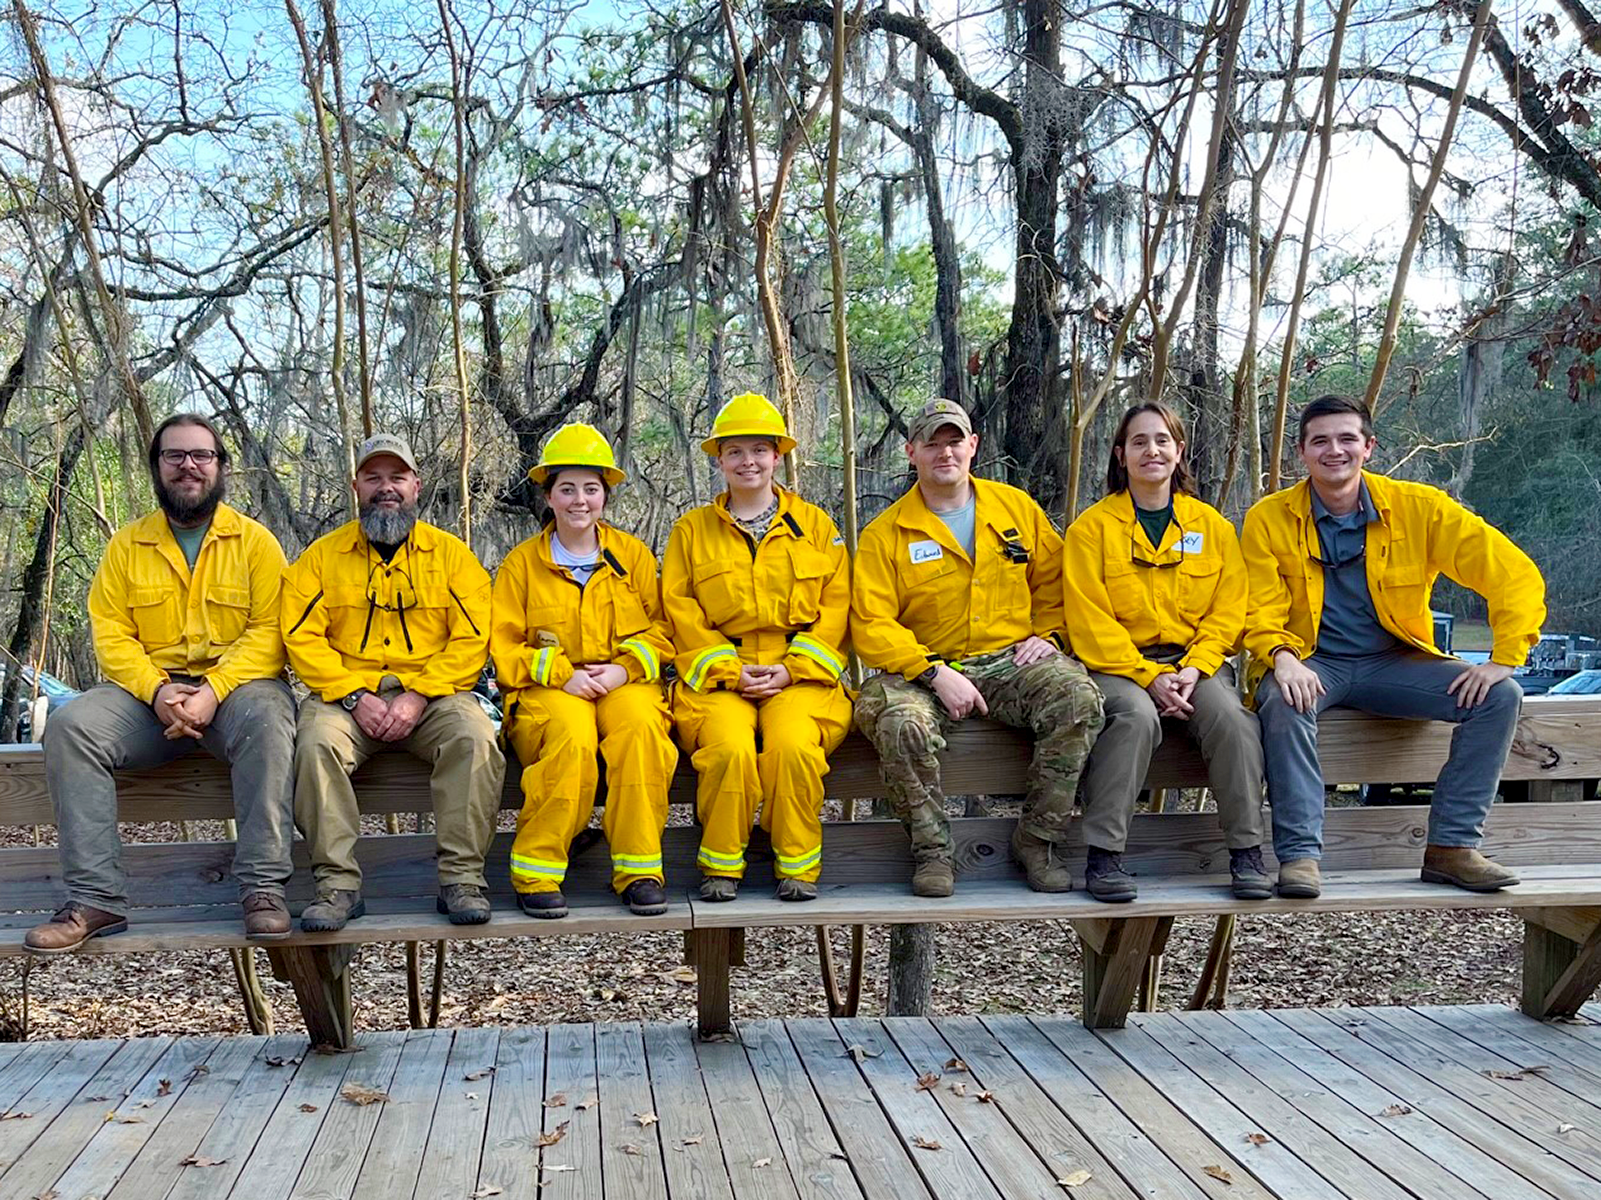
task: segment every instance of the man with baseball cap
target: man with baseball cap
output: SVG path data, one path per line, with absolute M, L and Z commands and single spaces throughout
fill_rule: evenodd
M 924 405 L 909 423 L 907 452 L 918 482 L 863 531 L 855 564 L 851 638 L 864 662 L 883 671 L 867 682 L 856 705 L 856 722 L 877 748 L 886 789 L 912 840 L 915 895 L 948 897 L 954 889 L 954 862 L 937 758 L 950 725 L 976 713 L 1035 732 L 1036 740 L 1028 799 L 1012 839 L 1012 851 L 1036 891 L 1069 891 L 1073 880 L 1056 846 L 1068 829 L 1080 774 L 1102 724 L 1101 696 L 1081 665 L 1065 653 L 1061 538 L 1037 503 L 1019 489 L 970 475 L 979 440 L 964 409 L 951 401 L 937 398 Z
M 295 755 L 295 821 L 309 844 L 318 897 L 300 916 L 303 931 L 335 931 L 365 912 L 355 851 L 360 819 L 350 775 L 366 758 L 387 748 L 405 749 L 432 765 L 431 790 L 438 834 L 439 911 L 456 924 L 478 924 L 490 919 L 483 862 L 493 831 L 506 767 L 491 723 L 470 692 L 487 658 L 491 603 L 491 580 L 466 543 L 417 518 L 421 481 L 409 443 L 391 433 L 372 435 L 358 451 L 354 481 L 359 517 L 313 543 L 285 573 L 282 607 L 284 638 L 290 663 L 312 694 L 301 706 Z

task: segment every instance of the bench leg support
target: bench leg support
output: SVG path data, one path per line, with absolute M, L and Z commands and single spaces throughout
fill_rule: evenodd
M 702 1038 L 732 1034 L 730 995 L 730 971 L 735 962 L 744 963 L 744 928 L 713 928 L 692 930 L 689 939 L 689 954 L 696 969 L 697 989 L 697 1025 L 699 1034 Z
M 267 952 L 276 978 L 292 984 L 312 1045 L 328 1045 L 341 1049 L 351 1048 L 355 1039 L 350 989 L 349 967 L 357 948 L 354 943 L 328 946 L 304 946 L 269 948 Z
M 1543 912 L 1539 921 L 1525 919 L 1524 961 L 1521 1009 L 1526 1015 L 1540 1019 L 1575 1015 L 1601 984 L 1601 926 L 1595 926 L 1581 942 L 1568 935 L 1576 931 L 1570 925 L 1560 932 L 1550 925 L 1564 926 L 1562 921 L 1550 919 Z
M 1087 1028 L 1120 1028 L 1124 1026 L 1149 962 L 1163 953 L 1174 920 L 1171 916 L 1127 919 L 1100 919 L 1084 922 L 1079 932 L 1084 957 L 1083 976 L 1083 1021 Z

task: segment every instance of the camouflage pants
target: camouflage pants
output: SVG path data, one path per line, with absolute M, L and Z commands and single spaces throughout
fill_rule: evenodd
M 1016 667 L 1009 648 L 963 660 L 960 667 L 983 695 L 991 719 L 1034 732 L 1036 741 L 1028 778 L 1029 788 L 1020 826 L 1027 832 L 1052 842 L 1066 836 L 1081 773 L 1103 723 L 1101 694 L 1080 663 L 1060 653 L 1026 667 Z M 871 677 L 862 690 L 855 707 L 855 722 L 877 749 L 884 785 L 896 813 L 908 829 L 915 861 L 951 857 L 952 848 L 937 755 L 947 747 L 943 733 L 955 723 L 931 691 L 891 673 Z

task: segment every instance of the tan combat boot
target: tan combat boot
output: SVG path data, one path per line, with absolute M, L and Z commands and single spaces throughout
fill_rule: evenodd
M 954 870 L 951 861 L 943 858 L 933 858 L 916 862 L 911 885 L 913 894 L 921 897 L 932 898 L 943 898 L 951 896 L 954 891 Z
M 1279 896 L 1287 898 L 1317 898 L 1321 891 L 1319 862 L 1315 859 L 1303 858 L 1281 863 L 1277 888 Z
M 1028 833 L 1019 825 L 1014 829 L 1011 839 L 1012 858 L 1025 870 L 1029 886 L 1036 891 L 1050 893 L 1069 892 L 1073 887 L 1072 871 L 1055 853 L 1054 843 Z
M 1486 857 L 1476 848 L 1429 845 L 1426 849 L 1421 874 L 1422 881 L 1454 885 L 1465 890 L 1476 892 L 1490 892 L 1521 882 L 1516 873 Z

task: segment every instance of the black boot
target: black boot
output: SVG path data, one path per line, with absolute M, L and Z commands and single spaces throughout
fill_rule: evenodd
M 1110 851 L 1090 846 L 1086 871 L 1086 888 L 1093 897 L 1104 902 L 1119 903 L 1135 900 L 1137 894 L 1137 887 L 1132 876 L 1124 869 L 1121 852 Z

